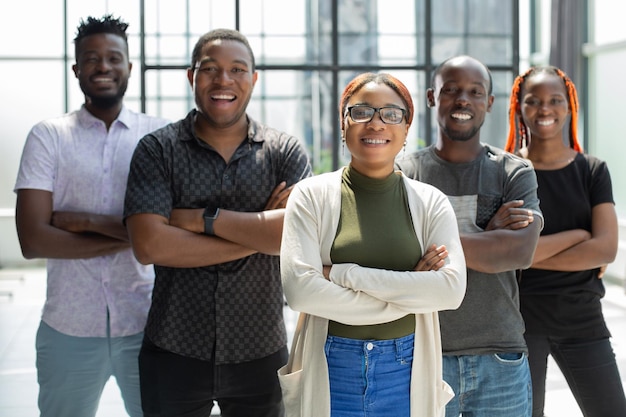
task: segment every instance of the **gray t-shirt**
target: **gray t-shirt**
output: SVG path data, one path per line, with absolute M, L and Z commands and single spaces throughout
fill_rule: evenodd
M 454 208 L 461 233 L 482 232 L 502 203 L 514 200 L 524 200 L 524 206 L 536 213 L 535 220 L 543 222 L 537 196 L 537 180 L 532 166 L 520 158 L 488 145 L 484 145 L 484 153 L 473 161 L 466 163 L 450 163 L 438 157 L 433 146 L 418 151 L 397 161 L 397 166 L 409 177 L 436 186 L 447 195 Z M 519 308 L 519 294 L 515 270 L 494 274 L 483 273 L 468 268 L 467 292 L 458 310 L 440 312 L 440 318 L 443 352 L 450 355 L 479 354 L 527 351 L 523 336 L 524 324 Z

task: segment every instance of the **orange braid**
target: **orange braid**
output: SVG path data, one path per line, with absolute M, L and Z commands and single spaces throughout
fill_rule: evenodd
M 519 137 L 519 146 L 520 148 L 527 145 L 527 129 L 520 115 L 521 113 L 521 107 L 520 100 L 521 88 L 526 78 L 533 70 L 533 67 L 524 73 L 516 77 L 513 84 L 510 96 L 509 113 L 509 131 L 505 149 L 507 152 L 514 153 L 517 145 L 516 138 Z M 516 131 L 516 126 L 518 127 L 517 132 Z
M 567 92 L 571 111 L 570 132 L 569 139 L 570 147 L 578 152 L 582 153 L 583 151 L 578 140 L 578 133 L 577 129 L 578 123 L 578 111 L 579 107 L 577 91 L 574 84 L 571 80 L 562 70 L 555 68 L 555 72 L 562 78 L 565 84 Z

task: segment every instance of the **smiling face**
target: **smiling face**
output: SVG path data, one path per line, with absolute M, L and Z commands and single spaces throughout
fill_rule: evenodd
M 458 57 L 450 60 L 443 65 L 434 79 L 433 87 L 427 91 L 428 105 L 436 109 L 440 135 L 453 141 L 468 141 L 474 139 L 478 141 L 480 129 L 484 122 L 486 113 L 490 112 L 494 97 L 489 93 L 490 87 L 490 78 L 486 68 L 478 61 L 469 57 Z
M 393 172 L 395 158 L 404 145 L 409 130 L 409 126 L 405 118 L 398 124 L 387 124 L 382 121 L 379 112 L 376 112 L 371 121 L 363 123 L 354 122 L 350 115 L 346 115 L 342 128 L 342 135 L 351 154 L 351 164 L 353 168 L 365 175 L 373 177 L 386 176 Z M 374 82 L 369 82 L 352 95 L 345 108 L 361 105 L 369 106 L 374 108 L 393 107 L 406 110 L 406 106 L 399 94 L 387 85 Z
M 127 88 L 132 66 L 129 62 L 127 44 L 123 38 L 114 34 L 103 33 L 88 36 L 81 40 L 77 48 L 76 63 L 72 68 L 79 82 L 80 87 L 87 99 L 86 104 L 87 108 L 108 109 L 121 104 Z
M 239 41 L 218 39 L 209 42 L 203 46 L 200 58 L 196 66 L 188 70 L 188 78 L 193 90 L 196 105 L 198 110 L 203 116 L 202 120 L 214 128 L 225 128 L 245 122 L 245 113 L 257 79 L 257 74 L 253 69 L 252 59 L 246 46 Z
M 548 140 L 553 139 L 561 141 L 563 128 L 570 113 L 566 88 L 564 82 L 558 75 L 545 72 L 541 72 L 532 75 L 527 78 L 521 88 L 520 101 L 521 115 L 525 124 L 531 133 L 531 140 Z

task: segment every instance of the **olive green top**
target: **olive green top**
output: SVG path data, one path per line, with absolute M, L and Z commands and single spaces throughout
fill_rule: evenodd
M 365 267 L 401 271 L 413 270 L 422 256 L 422 250 L 419 244 L 410 215 L 405 187 L 400 174 L 394 173 L 383 179 L 375 179 L 364 176 L 349 166 L 344 170 L 342 178 L 341 213 L 337 231 L 331 250 L 331 257 L 333 264 L 346 263 L 355 263 Z M 329 322 L 329 335 L 365 340 L 372 339 L 392 339 L 408 335 L 415 331 L 415 316 L 411 314 L 391 322 L 360 326 L 352 326 L 333 321 Z M 376 318 L 372 316 L 372 323 L 376 322 Z M 407 291 L 416 289 L 407 288 Z

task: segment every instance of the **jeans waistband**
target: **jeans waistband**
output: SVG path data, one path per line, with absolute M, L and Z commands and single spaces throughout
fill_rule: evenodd
M 336 347 L 340 347 L 343 350 L 348 350 L 360 352 L 377 353 L 401 352 L 413 348 L 415 335 L 411 334 L 399 338 L 393 339 L 377 340 L 373 339 L 367 340 L 346 338 L 332 335 L 327 336 L 327 346 L 332 345 Z

